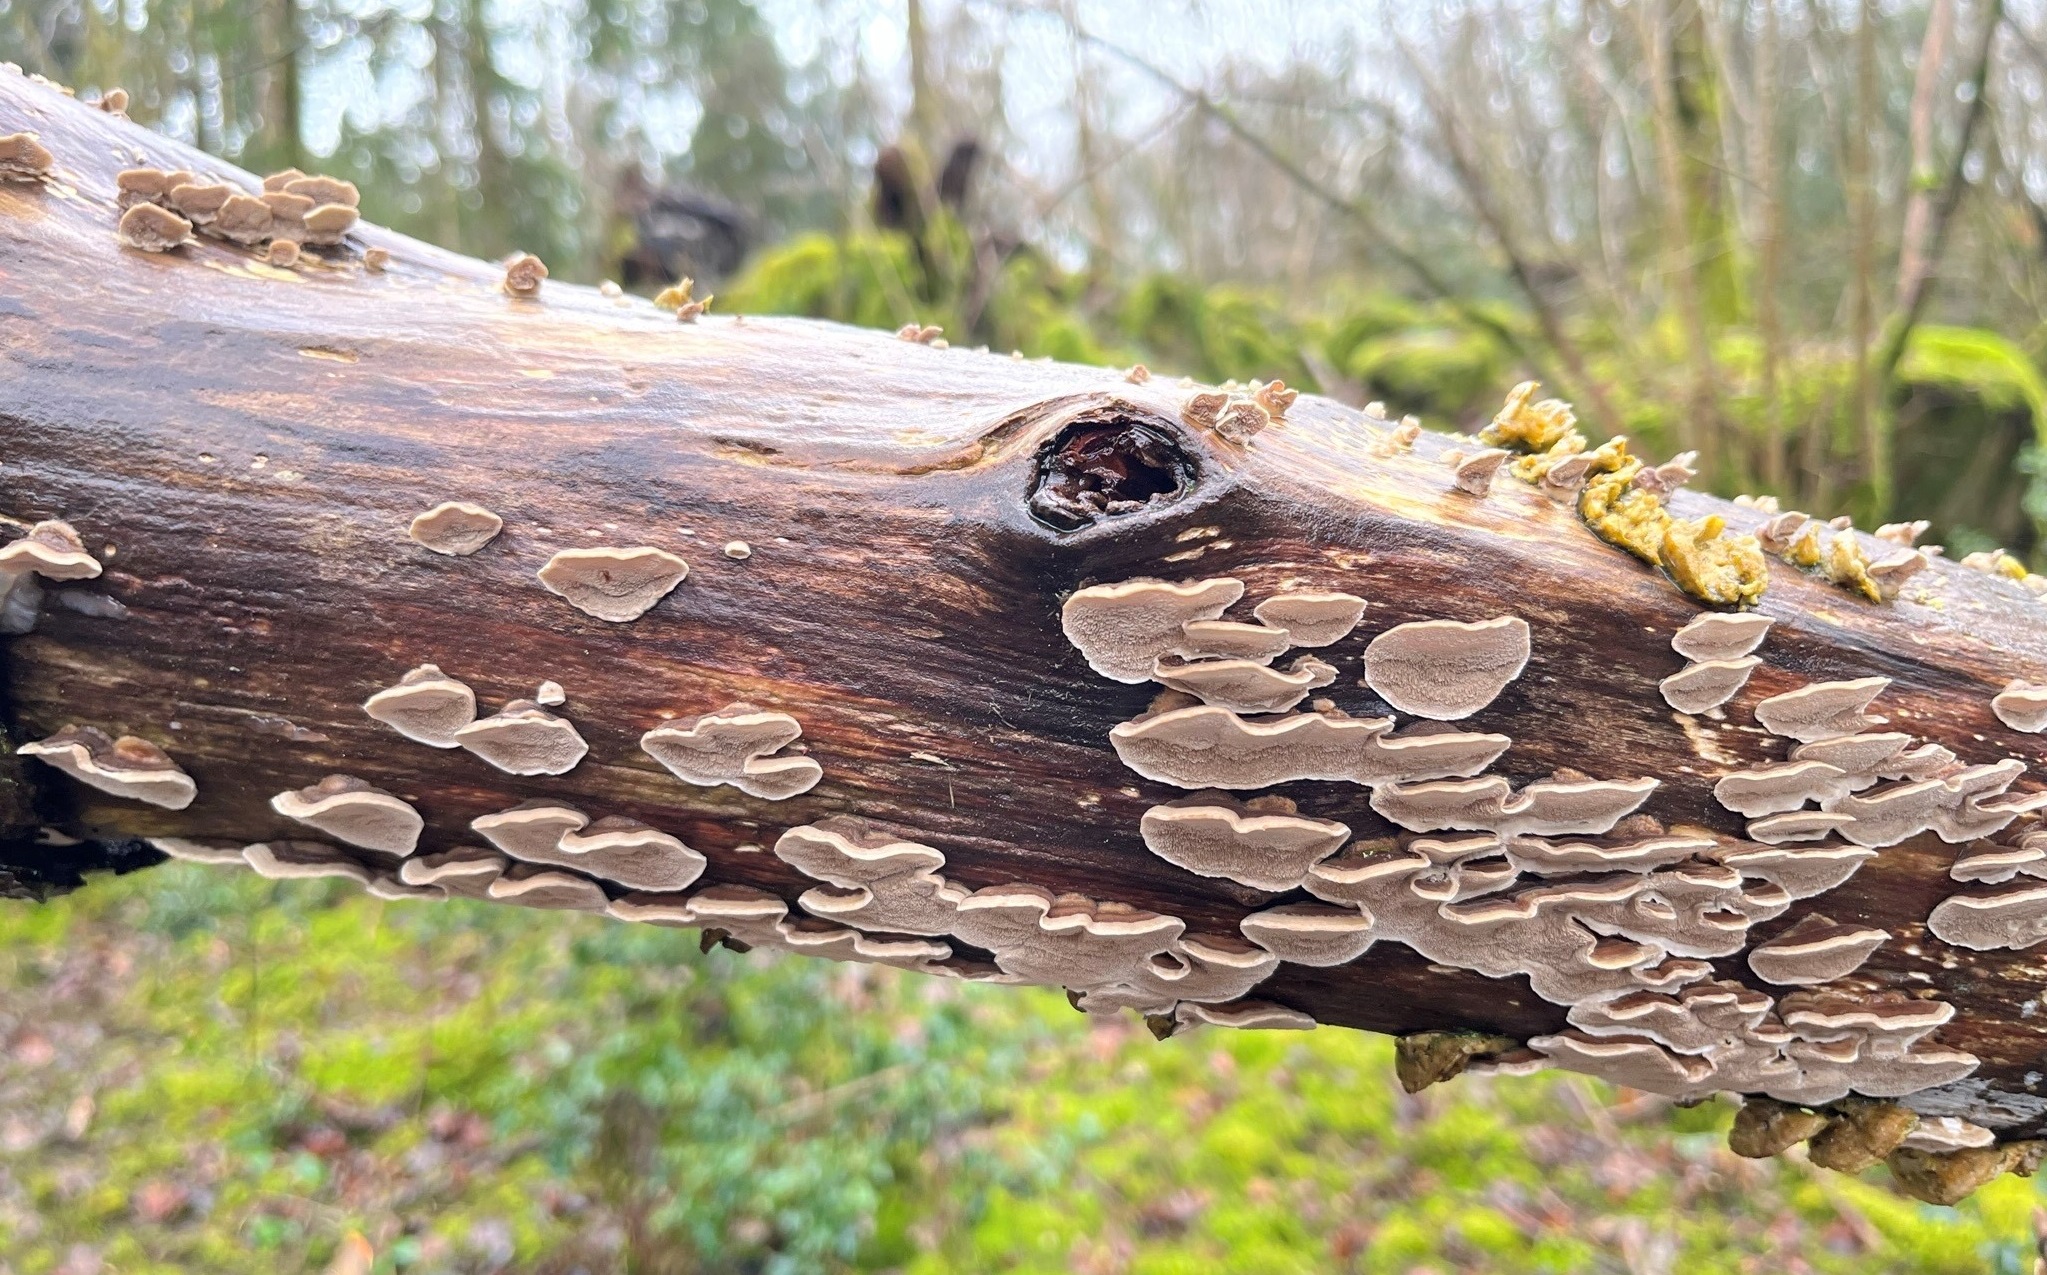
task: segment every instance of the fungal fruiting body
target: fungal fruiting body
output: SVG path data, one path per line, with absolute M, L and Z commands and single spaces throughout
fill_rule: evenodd
M 1432 962 L 1499 977 L 1524 976 L 1537 995 L 1567 1007 L 1568 1030 L 1526 1042 L 1486 1041 L 1477 1054 L 1506 1071 L 1556 1064 L 1684 1099 L 1730 1089 L 1811 1105 L 1900 1096 L 1969 1076 L 1979 1060 L 1928 1038 L 1955 1010 L 1941 1001 L 1839 989 L 1891 935 L 1813 914 L 1751 949 L 1750 934 L 1801 900 L 1836 889 L 1884 846 L 1928 828 L 1954 840 L 1991 834 L 2047 797 L 2005 795 L 2022 764 L 1962 766 L 1949 751 L 1888 731 L 1867 710 L 1885 680 L 1820 683 L 1763 699 L 1754 711 L 1763 728 L 1793 741 L 1788 760 L 1722 776 L 1715 794 L 1750 819 L 1750 841 L 1695 827 L 1668 828 L 1640 810 L 1659 785 L 1653 776 L 1605 779 L 1564 771 L 1521 785 L 1486 770 L 1511 746 L 1508 737 L 1437 727 L 1396 732 L 1393 718 L 1353 718 L 1319 699 L 1310 712 L 1267 711 L 1243 698 L 1251 666 L 1279 679 L 1269 663 L 1289 645 L 1285 607 L 1257 608 L 1255 626 L 1224 617 L 1244 592 L 1238 580 L 1144 581 L 1092 586 L 1068 599 L 1062 627 L 1096 671 L 1122 682 L 1150 678 L 1211 702 L 1164 699 L 1108 733 L 1119 758 L 1142 778 L 1205 793 L 1149 808 L 1138 831 L 1150 852 L 1190 871 L 1269 893 L 1304 887 L 1317 902 L 1284 904 L 1244 917 L 1241 938 L 1281 961 L 1322 967 L 1352 961 L 1380 942 L 1400 942 Z M 1532 651 L 1528 625 L 1513 616 L 1473 624 L 1424 620 L 1386 628 L 1364 648 L 1365 682 L 1396 711 L 1449 721 L 1481 711 L 1523 672 Z M 1671 640 L 1687 667 L 1664 680 L 1663 693 L 1682 712 L 1722 705 L 1755 670 L 1770 620 L 1731 610 L 1694 617 Z M 1225 795 L 1304 781 L 1359 784 L 1399 838 L 1344 846 L 1346 826 L 1301 815 L 1289 799 Z M 1593 475 L 1609 473 L 1561 433 L 1558 408 L 1510 413 L 1516 436 Z M 1163 1016 L 1140 982 L 1077 996 L 1080 1007 L 1136 1006 L 1162 1031 L 1203 1019 L 1185 1003 Z M 973 912 L 1053 908 L 1021 887 L 952 898 L 932 886 L 917 897 Z M 1639 466 L 1607 496 L 1617 505 L 1666 492 L 1683 477 L 1683 465 L 1644 481 Z M 1744 953 L 1757 978 L 1788 989 L 1779 997 L 1716 978 L 1711 963 Z M 1746 566 L 1723 579 L 1679 552 L 1676 571 L 1698 570 L 1703 601 L 1741 602 L 1708 586 L 1748 579 Z M 1162 947 L 1172 926 L 1147 914 L 1129 916 L 1131 944 Z M 2015 872 L 2047 863 L 2046 838 L 2003 854 Z M 2008 905 L 2027 916 L 2047 938 L 2047 897 Z M 1672 520 L 1662 532 L 1711 539 L 1718 533 Z M 1032 979 L 1044 971 L 1015 959 L 1003 968 Z M 1970 879 L 1988 880 L 1995 867 L 1979 854 Z M 1417 1078 L 1434 1053 L 1411 1046 Z M 1077 901 L 1064 916 L 1103 918 Z M 1469 1052 L 1450 1040 L 1447 1069 Z M 1210 683 L 1185 675 L 1209 663 Z
M 409 527 L 409 535 L 413 540 L 436 553 L 451 556 L 467 556 L 479 551 L 500 533 L 503 527 L 503 518 L 483 506 L 466 501 L 448 501 L 413 518 Z
M 548 277 L 548 269 L 541 259 L 529 253 L 519 253 L 506 260 L 503 287 L 505 292 L 515 297 L 528 298 L 538 295 L 543 281 Z
M 558 552 L 538 572 L 540 580 L 550 590 L 591 616 L 613 623 L 625 623 L 643 615 L 687 577 L 689 567 L 681 558 L 651 546 L 628 548 L 571 549 Z
M 684 277 L 675 284 L 663 289 L 654 299 L 655 307 L 674 312 L 678 322 L 693 323 L 710 308 L 714 298 L 708 294 L 700 299 L 693 298 L 694 280 Z
M 54 156 L 35 136 L 24 132 L 0 135 L 0 181 L 25 182 L 39 181 L 48 175 L 54 163 Z
M 183 810 L 197 797 L 196 784 L 163 750 L 151 742 L 129 734 L 114 738 L 93 727 L 68 725 L 47 738 L 20 745 L 18 753 L 37 758 L 89 786 L 113 796 L 135 800 L 173 810 Z
M 698 786 L 730 785 L 752 796 L 780 801 L 809 791 L 823 777 L 820 763 L 802 754 L 775 755 L 799 738 L 803 727 L 787 713 L 760 710 L 749 704 L 735 703 L 715 712 L 655 728 L 642 735 L 641 748 L 677 777 Z
M 68 581 L 97 578 L 102 572 L 101 564 L 87 552 L 77 531 L 68 523 L 56 519 L 35 523 L 25 535 L 0 547 L 0 572 L 32 572 L 52 581 Z
M 574 769 L 588 752 L 588 746 L 573 724 L 530 700 L 512 701 L 495 715 L 471 722 L 452 732 L 452 742 L 502 771 L 517 775 L 560 775 Z
M 1527 623 L 1517 617 L 1501 617 L 1476 623 L 1440 620 L 1403 623 L 1376 636 L 1365 650 L 1365 676 L 1374 691 L 1396 709 L 1436 720 L 1459 720 L 1483 709 L 1522 672 L 1530 655 L 1530 632 Z
M 458 733 L 476 719 L 476 698 L 469 685 L 444 674 L 436 664 L 423 664 L 407 672 L 397 684 L 379 691 L 367 698 L 363 706 L 366 715 L 387 725 L 406 738 L 438 748 L 451 749 L 462 746 Z
M 1650 468 L 1628 454 L 1625 438 L 1616 438 L 1592 450 L 1568 403 L 1553 399 L 1536 401 L 1538 382 L 1517 384 L 1492 422 L 1478 434 L 1479 443 L 1520 454 L 1509 468 L 1515 476 L 1561 498 L 1573 499 L 1583 521 L 1600 537 L 1658 568 L 1689 597 L 1712 607 L 1734 609 L 1754 606 L 1767 588 L 1767 565 L 1756 536 L 1730 532 L 1717 514 L 1694 521 L 1673 517 L 1665 506 L 1666 497 L 1691 474 L 1688 457 Z
M 167 252 L 189 241 L 192 229 L 191 222 L 155 204 L 137 204 L 122 215 L 118 225 L 118 236 L 123 245 L 143 252 L 158 253 Z
M 305 788 L 277 794 L 269 803 L 278 814 L 313 827 L 347 844 L 401 856 L 412 854 L 424 825 L 421 816 L 406 802 L 353 776 L 335 774 Z
M 1725 703 L 1740 691 L 1761 659 L 1749 654 L 1760 644 L 1772 623 L 1768 618 L 1749 613 L 1707 612 L 1690 621 L 1672 637 L 1671 647 L 1688 661 L 1683 669 L 1659 682 L 1659 691 L 1672 709 L 1689 714 L 1704 713 Z

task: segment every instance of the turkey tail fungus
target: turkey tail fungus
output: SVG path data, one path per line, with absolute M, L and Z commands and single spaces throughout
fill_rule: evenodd
M 1343 1026 L 1456 1045 L 1406 1078 L 1564 1066 L 1679 1099 L 1746 1094 L 1740 1147 L 1767 1155 L 1805 1139 L 1844 1168 L 1889 1158 L 1903 1187 L 1945 1201 L 1999 1170 L 2030 1170 L 2047 1130 L 2041 1003 L 2047 754 L 2029 689 L 2047 683 L 2047 604 L 2021 566 L 1947 563 L 1905 543 L 1683 489 L 1684 471 L 1580 435 L 1566 406 L 1521 386 L 1475 446 L 1274 386 L 1206 386 L 974 352 L 817 322 L 671 313 L 560 281 L 511 296 L 505 271 L 356 221 L 352 187 L 299 173 L 266 183 L 8 70 L 0 80 L 0 364 L 0 604 L 7 746 L 0 760 L 0 893 L 34 899 L 171 857 L 285 875 L 346 875 L 383 897 L 601 912 L 618 922 L 704 927 L 708 940 L 888 963 L 950 978 L 1061 985 L 1086 1012 L 1137 1011 L 1157 1032 Z

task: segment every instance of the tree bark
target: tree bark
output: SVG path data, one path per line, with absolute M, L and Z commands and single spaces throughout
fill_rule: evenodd
M 1389 675 L 1361 685 L 1366 640 L 1413 621 L 1525 619 L 1532 635 L 1526 669 L 1475 715 L 1437 727 L 1406 720 L 1396 739 L 1455 729 L 1512 739 L 1489 772 L 1521 786 L 1557 773 L 1658 782 L 1636 813 L 1708 844 L 1699 862 L 1757 846 L 1714 788 L 1728 772 L 1782 760 L 1790 743 L 1759 725 L 1758 703 L 1824 680 L 1890 678 L 1875 711 L 1969 763 L 2042 762 L 2040 738 L 2005 726 L 1990 704 L 2011 678 L 2047 679 L 2039 602 L 2016 582 L 1937 561 L 1895 603 L 1872 603 L 1778 561 L 1770 565 L 1762 662 L 1723 710 L 1676 713 L 1657 688 L 1685 665 L 1669 643 L 1702 609 L 1662 576 L 1592 534 L 1566 501 L 1504 475 L 1485 497 L 1454 489 L 1443 437 L 1404 445 L 1387 422 L 1306 397 L 1250 436 L 1209 426 L 1193 390 L 1092 368 L 1023 361 L 809 321 L 709 315 L 690 325 L 645 304 L 551 282 L 527 299 L 503 291 L 504 271 L 367 226 L 287 271 L 208 238 L 156 255 L 116 245 L 115 173 L 134 162 L 254 179 L 13 75 L 0 74 L 0 132 L 33 129 L 57 159 L 47 180 L 0 185 L 0 502 L 22 524 L 66 518 L 104 569 L 98 579 L 54 583 L 35 628 L 5 645 L 5 731 L 15 747 L 77 724 L 156 743 L 194 780 L 198 797 L 179 811 L 113 796 L 14 756 L 0 807 L 16 883 L 154 858 L 137 843 L 172 838 L 230 847 L 323 839 L 271 800 L 342 773 L 398 797 L 424 818 L 418 856 L 483 844 L 471 821 L 534 799 L 651 824 L 709 860 L 691 889 L 749 886 L 802 909 L 821 883 L 774 851 L 789 831 L 850 815 L 865 832 L 933 848 L 957 891 L 1023 887 L 1095 900 L 1089 935 L 1112 933 L 1122 905 L 1182 921 L 1188 935 L 1235 941 L 1247 915 L 1311 897 L 1183 870 L 1146 847 L 1144 815 L 1189 793 L 1125 768 L 1110 731 L 1145 714 L 1162 688 L 1099 676 L 1061 629 L 1074 590 L 1138 579 L 1241 581 L 1243 605 L 1302 590 L 1350 592 L 1369 603 L 1358 631 L 1314 652 L 1339 674 L 1322 707 L 1259 723 L 1389 715 Z M 1930 1043 L 1979 1059 L 1968 1078 L 1906 1097 L 1921 1112 L 1967 1116 L 2010 1140 L 2047 1129 L 2036 1087 L 2044 1032 L 2031 953 L 1954 949 L 1926 934 L 1961 848 L 1925 833 L 1883 848 L 1841 885 L 1746 927 L 1751 948 L 1815 913 L 1890 936 L 1834 993 L 1955 1006 Z M 1247 997 L 1318 1022 L 1397 1033 L 1460 1029 L 1526 1041 L 1560 1032 L 1568 1011 L 1519 976 L 1493 978 L 1389 939 L 1335 967 L 1278 962 Z M 470 684 L 487 713 L 557 681 L 589 756 L 558 776 L 502 774 L 468 751 L 415 744 L 365 714 L 365 699 L 427 662 Z M 822 782 L 782 801 L 682 782 L 640 747 L 641 733 L 741 702 L 793 716 Z M 535 573 L 563 550 L 641 545 L 686 558 L 689 577 L 637 621 L 595 619 L 545 588 Z M 1336 862 L 1379 862 L 1424 840 L 1373 808 L 1401 786 L 1301 777 L 1266 788 L 1354 839 Z M 477 501 L 504 517 L 504 531 L 472 557 L 431 553 L 406 534 L 414 516 L 448 500 Z M 1068 531 L 1033 516 L 1030 499 L 1047 476 L 1125 497 Z M 1016 953 L 954 936 L 939 971 L 983 977 Z M 1758 511 L 1679 491 L 1673 512 L 1755 527 Z M 1779 996 L 1735 950 L 1713 961 L 1713 976 Z M 1607 848 L 1653 836 L 1640 821 L 1574 839 Z M 390 858 L 353 856 L 388 880 Z

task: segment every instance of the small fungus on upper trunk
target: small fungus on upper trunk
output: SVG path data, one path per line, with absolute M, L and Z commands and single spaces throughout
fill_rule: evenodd
M 123 245 L 145 252 L 162 253 L 179 247 L 190 239 L 192 226 L 186 219 L 154 203 L 138 203 L 128 209 L 118 222 L 118 235 Z
M 520 253 L 509 259 L 506 264 L 503 287 L 506 292 L 516 297 L 530 298 L 538 294 L 543 280 L 548 277 L 547 267 L 538 257 L 528 253 Z
M 25 132 L 0 135 L 0 181 L 28 182 L 42 180 L 50 171 L 54 162 L 53 154 L 40 143 L 36 136 Z

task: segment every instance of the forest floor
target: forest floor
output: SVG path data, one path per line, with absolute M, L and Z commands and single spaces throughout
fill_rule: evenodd
M 486 905 L 381 902 L 346 888 L 173 863 L 44 905 L 0 905 L 0 1275 L 534 1272 L 544 1275 L 858 1271 L 1165 1275 L 1226 1273 L 1543 1271 L 1648 1274 L 2029 1271 L 2035 1183 L 2007 1177 L 1955 1210 L 1899 1196 L 1879 1169 L 1859 1179 L 1814 1170 L 1800 1158 L 1749 1163 L 1725 1150 L 1726 1103 L 1687 1109 L 1569 1075 L 1457 1080 L 1410 1098 L 1394 1084 L 1389 1041 L 1355 1032 L 1197 1032 L 1157 1043 L 1136 1023 L 1085 1020 L 1054 994 L 965 985 L 861 967 L 698 949 L 697 934 Z

